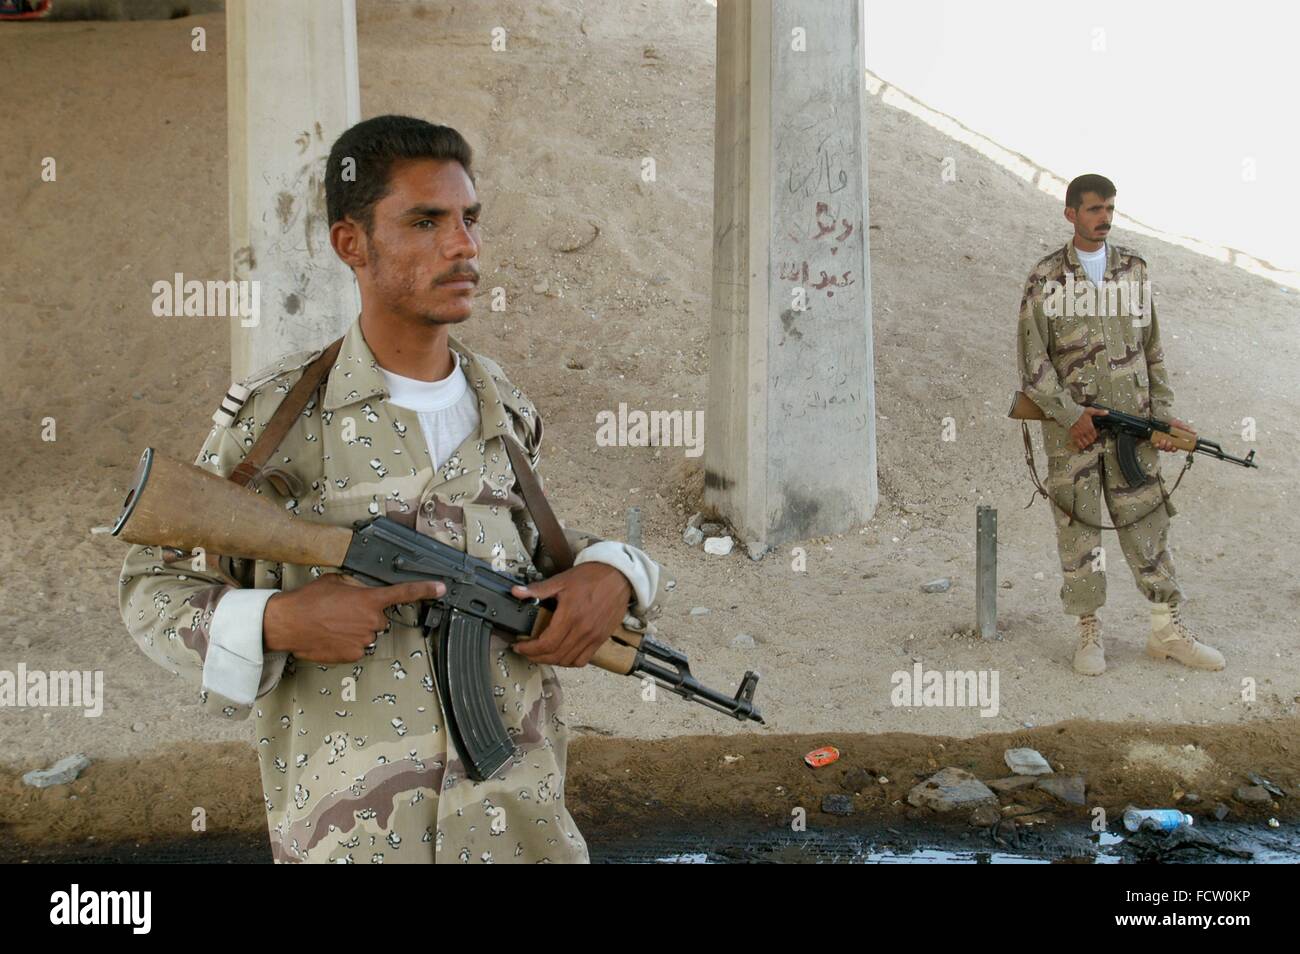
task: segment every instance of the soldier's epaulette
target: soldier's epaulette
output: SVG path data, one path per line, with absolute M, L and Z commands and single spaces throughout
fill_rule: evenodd
M 304 351 L 287 354 L 271 364 L 241 380 L 232 384 L 212 418 L 217 427 L 229 427 L 235 420 L 239 412 L 252 396 L 263 388 L 273 383 L 291 384 L 289 380 L 279 381 L 301 371 L 323 352 L 323 348 L 315 351 Z
M 1115 251 L 1120 258 L 1129 258 L 1134 259 L 1142 263 L 1143 265 L 1147 265 L 1144 255 L 1132 249 L 1125 247 L 1115 246 Z

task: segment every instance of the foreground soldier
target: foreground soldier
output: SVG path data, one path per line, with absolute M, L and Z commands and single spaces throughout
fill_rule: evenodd
M 1173 393 L 1168 383 L 1154 307 L 1150 299 L 1145 260 L 1134 252 L 1106 243 L 1114 211 L 1115 185 L 1099 174 L 1077 177 L 1067 188 L 1065 216 L 1075 229 L 1071 242 L 1039 261 L 1028 278 L 1018 321 L 1018 362 L 1022 388 L 1049 418 L 1043 422 L 1043 440 L 1048 459 L 1047 489 L 1052 496 L 1064 582 L 1060 593 L 1066 613 L 1079 617 L 1080 643 L 1072 664 L 1079 674 L 1100 675 L 1106 667 L 1097 611 L 1106 599 L 1105 557 L 1100 544 L 1103 494 L 1124 555 L 1143 594 L 1153 603 L 1147 653 L 1157 659 L 1173 659 L 1195 669 L 1223 669 L 1223 655 L 1196 639 L 1182 621 L 1178 605 L 1182 598 L 1168 547 L 1169 518 L 1177 512 L 1165 498 L 1156 450 L 1175 450 L 1167 435 L 1158 433 L 1137 447 L 1143 470 L 1157 478 L 1134 490 L 1122 479 L 1113 436 L 1099 437 L 1092 417 L 1105 413 L 1081 404 L 1098 403 L 1122 412 L 1169 420 Z M 1085 283 L 1103 290 L 1091 296 Z
M 476 785 L 468 777 L 444 730 L 429 644 L 416 624 L 412 601 L 443 595 L 441 582 L 369 588 L 319 568 L 210 557 L 210 564 L 149 547 L 132 546 L 121 574 L 120 607 L 129 631 L 150 658 L 198 685 L 203 706 L 234 720 L 256 713 L 257 745 L 275 861 L 458 862 L 586 862 L 587 848 L 565 805 L 566 733 L 554 665 L 583 666 L 629 613 L 642 630 L 656 617 L 671 580 L 639 549 L 566 529 L 575 566 L 539 583 L 539 534 L 524 505 L 503 442 L 515 439 L 536 464 L 543 428 L 538 412 L 493 362 L 450 338 L 447 326 L 469 318 L 477 275 L 479 205 L 472 178 L 470 148 L 455 130 L 404 117 L 383 116 L 358 124 L 338 139 L 329 158 L 326 187 L 333 248 L 358 278 L 363 311 L 348 331 L 327 378 L 251 486 L 301 519 L 345 527 L 381 514 L 535 582 L 516 596 L 557 597 L 557 613 L 541 638 L 512 646 L 494 636 L 494 697 L 519 754 L 492 778 Z M 224 477 L 234 472 L 315 353 L 291 356 L 231 389 L 196 463 Z M 355 164 L 355 181 L 340 172 Z

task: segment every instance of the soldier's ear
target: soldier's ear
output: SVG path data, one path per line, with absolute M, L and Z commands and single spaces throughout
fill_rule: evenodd
M 1076 224 L 1077 210 L 1071 207 L 1067 206 L 1064 209 L 1064 218 L 1073 225 Z
M 335 253 L 343 262 L 354 270 L 367 263 L 367 237 L 363 227 L 348 216 L 331 224 L 329 235 L 330 241 Z

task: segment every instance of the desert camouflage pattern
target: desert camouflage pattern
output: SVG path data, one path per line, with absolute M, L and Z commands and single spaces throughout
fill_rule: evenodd
M 218 717 L 236 720 L 253 715 L 272 850 L 276 862 L 583 862 L 589 858 L 584 840 L 565 806 L 566 732 L 556 672 L 513 652 L 499 635 L 493 642 L 493 694 L 519 754 L 490 780 L 472 783 L 445 732 L 429 643 L 416 625 L 414 605 L 389 610 L 397 618 L 357 664 L 321 665 L 288 658 L 281 673 L 268 653 L 258 697 L 250 707 L 199 689 L 201 704 Z M 251 487 L 302 520 L 348 527 L 383 514 L 500 568 L 535 580 L 551 568 L 534 566 L 540 539 L 521 498 L 503 441 L 516 438 L 536 464 L 543 426 L 536 409 L 493 362 L 449 340 L 479 400 L 481 426 L 435 471 L 415 412 L 388 403 L 386 387 L 357 321 L 352 324 L 329 377 Z M 130 633 L 151 660 L 200 687 L 212 616 L 222 596 L 237 586 L 293 590 L 330 569 L 208 556 L 197 571 L 189 554 L 133 545 L 120 578 L 120 608 Z M 242 383 L 251 394 L 235 414 L 219 415 L 196 464 L 225 477 L 239 464 L 315 352 L 292 355 Z M 650 629 L 673 582 L 663 572 L 651 605 L 630 609 L 633 628 Z M 600 538 L 572 530 L 564 531 L 575 553 Z
M 1123 554 L 1143 595 L 1152 602 L 1179 603 L 1183 594 L 1177 582 L 1168 545 L 1169 517 L 1177 512 L 1170 501 L 1161 506 L 1161 484 L 1153 479 L 1139 489 L 1130 489 L 1121 473 L 1114 438 L 1104 437 L 1082 452 L 1049 457 L 1045 488 L 1057 503 L 1072 510 L 1076 516 L 1093 524 L 1114 524 Z M 1106 602 L 1106 568 L 1114 553 L 1102 550 L 1101 531 L 1070 519 L 1053 507 L 1063 579 L 1060 595 L 1065 612 L 1076 617 L 1093 613 Z M 1138 456 L 1146 472 L 1157 474 L 1156 450 L 1145 442 L 1138 443 Z M 1128 526 L 1122 526 L 1142 514 L 1147 515 Z
M 1107 314 L 1047 315 L 1044 291 L 1053 281 L 1064 287 L 1068 273 L 1078 288 L 1089 282 L 1071 242 L 1039 261 L 1027 280 L 1018 321 L 1018 365 L 1022 389 L 1048 414 L 1041 435 L 1048 460 L 1047 490 L 1056 501 L 1090 523 L 1125 524 L 1144 512 L 1148 516 L 1117 531 L 1122 551 L 1142 592 L 1150 601 L 1176 603 L 1182 599 L 1168 547 L 1169 518 L 1178 513 L 1170 501 L 1161 505 L 1161 483 L 1156 478 L 1137 490 L 1129 488 L 1120 471 L 1115 438 L 1104 435 L 1081 453 L 1072 449 L 1068 430 L 1082 414 L 1082 403 L 1099 403 L 1126 413 L 1169 419 L 1174 397 L 1165 368 L 1154 304 L 1147 298 L 1122 300 Z M 1070 519 L 1053 507 L 1063 578 L 1061 598 L 1066 613 L 1077 616 L 1095 612 L 1106 600 L 1106 554 L 1101 550 L 1100 531 Z M 1121 282 L 1144 289 L 1148 281 L 1146 261 L 1134 252 L 1108 243 L 1104 282 Z M 1159 452 L 1147 442 L 1137 443 L 1138 457 L 1146 473 L 1159 478 Z

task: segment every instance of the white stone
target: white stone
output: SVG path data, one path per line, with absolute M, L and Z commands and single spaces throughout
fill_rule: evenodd
M 729 536 L 722 537 L 713 537 L 709 538 L 704 541 L 704 549 L 706 553 L 717 555 L 728 555 L 732 550 L 734 543 L 733 539 Z

